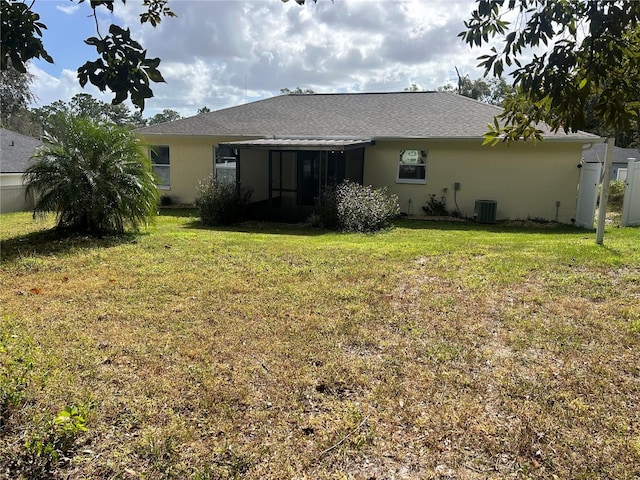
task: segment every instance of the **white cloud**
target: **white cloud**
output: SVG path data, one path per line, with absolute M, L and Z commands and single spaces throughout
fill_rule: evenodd
M 57 4 L 56 9 L 68 15 L 73 15 L 80 7 L 80 5 L 76 4 L 72 4 L 74 5 L 58 5 Z
M 29 72 L 34 75 L 34 81 L 32 85 L 32 91 L 36 97 L 35 107 L 47 105 L 59 100 L 68 101 L 76 94 L 81 93 L 89 93 L 95 97 L 103 101 L 109 102 L 112 99 L 107 95 L 102 93 L 96 88 L 91 85 L 89 85 L 84 89 L 79 85 L 76 72 L 68 69 L 63 69 L 59 77 L 55 77 L 48 74 L 31 63 L 29 66 Z
M 171 0 L 168 4 L 179 17 L 165 18 L 155 30 L 148 24 L 140 25 L 141 1 L 116 5 L 113 16 L 101 15 L 101 23 L 119 22 L 131 28 L 133 38 L 139 40 L 148 51 L 148 57 L 161 57 L 160 70 L 168 83 L 151 85 L 156 96 L 147 102 L 146 114 L 151 115 L 165 108 L 172 108 L 185 115 L 192 114 L 203 105 L 216 109 L 277 94 L 281 88 L 311 88 L 318 92 L 368 91 L 398 91 L 415 83 L 428 90 L 457 80 L 454 66 L 472 78 L 480 77 L 483 72 L 475 67 L 480 50 L 471 50 L 457 36 L 475 6 L 472 0 L 323 0 L 301 6 L 292 1 L 286 3 L 276 0 L 255 0 L 250 2 L 229 0 Z M 73 72 L 65 70 L 59 79 L 42 79 L 38 93 L 41 100 L 80 91 Z

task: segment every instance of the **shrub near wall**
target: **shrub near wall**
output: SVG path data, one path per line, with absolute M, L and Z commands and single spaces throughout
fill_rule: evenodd
M 314 212 L 307 220 L 310 225 L 315 228 L 321 228 L 333 230 L 337 229 L 338 225 L 337 209 L 336 204 L 336 191 L 334 186 L 326 186 L 315 200 L 315 205 Z
M 613 180 L 610 183 L 609 200 L 609 204 L 620 209 L 622 208 L 624 198 L 625 190 L 625 181 Z
M 198 196 L 195 203 L 198 209 L 201 220 L 204 225 L 227 225 L 239 222 L 244 218 L 252 193 L 252 189 L 234 184 L 224 183 L 218 182 L 212 175 L 206 179 L 200 182 L 198 188 Z
M 336 188 L 336 209 L 338 224 L 341 230 L 347 232 L 373 232 L 389 226 L 392 219 L 400 214 L 397 195 L 393 194 L 389 195 L 386 188 L 375 189 L 371 186 L 363 186 L 353 182 L 345 181 Z

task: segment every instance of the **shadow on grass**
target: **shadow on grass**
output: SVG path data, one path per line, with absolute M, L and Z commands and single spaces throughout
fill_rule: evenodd
M 168 216 L 182 218 L 198 218 L 198 210 L 194 207 L 161 207 L 158 212 L 159 216 Z
M 75 249 L 109 248 L 134 241 L 141 233 L 129 233 L 98 237 L 80 234 L 54 228 L 52 229 L 34 232 L 0 241 L 0 261 L 5 262 L 11 261 L 17 258 L 28 256 L 64 255 Z
M 336 231 L 313 228 L 306 224 L 302 223 L 287 223 L 251 220 L 229 225 L 208 226 L 204 225 L 197 218 L 183 225 L 183 228 L 201 230 L 218 231 L 238 233 L 254 233 L 274 235 L 288 235 L 311 236 L 317 236 L 338 233 Z
M 536 234 L 558 234 L 593 235 L 593 232 L 579 227 L 551 222 L 521 221 L 499 221 L 494 224 L 487 224 L 464 220 L 434 220 L 414 218 L 397 219 L 394 223 L 397 227 L 411 229 L 427 230 L 462 231 L 472 231 L 492 233 L 513 233 Z
M 586 236 L 593 235 L 593 232 L 579 227 L 551 222 L 546 223 L 531 221 L 501 221 L 494 224 L 484 224 L 463 220 L 437 220 L 400 218 L 392 222 L 394 227 L 416 230 L 463 231 L 471 231 L 491 233 L 504 233 L 582 235 Z M 259 233 L 279 235 L 317 236 L 340 233 L 340 231 L 314 228 L 305 223 L 291 223 L 262 220 L 250 220 L 230 225 L 208 226 L 202 224 L 199 219 L 197 213 L 193 211 L 189 214 L 181 213 L 178 209 L 178 217 L 190 217 L 194 220 L 184 224 L 183 228 L 199 230 L 224 231 L 238 233 Z M 173 216 L 174 214 L 171 209 L 160 214 Z M 375 235 L 375 233 L 366 233 L 363 235 Z
M 426 218 L 399 218 L 392 222 L 395 227 L 419 230 L 472 231 L 494 233 L 563 234 L 593 236 L 595 231 L 571 225 L 553 222 L 543 222 L 532 220 L 501 220 L 493 224 L 478 223 L 470 220 L 451 220 L 447 219 L 437 220 Z M 164 208 L 159 211 L 160 216 L 171 216 L 181 218 L 192 218 L 191 222 L 184 224 L 183 228 L 246 233 L 258 233 L 315 236 L 339 233 L 339 231 L 314 228 L 303 222 L 286 222 L 263 220 L 250 220 L 231 225 L 217 226 L 205 226 L 200 222 L 198 210 L 194 208 Z

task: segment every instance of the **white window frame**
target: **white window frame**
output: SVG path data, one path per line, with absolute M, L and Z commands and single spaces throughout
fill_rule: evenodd
M 155 186 L 161 190 L 171 190 L 171 159 L 170 149 L 169 145 L 150 145 L 149 157 L 151 160 L 152 169 L 156 174 L 159 169 L 165 170 L 169 173 L 165 176 L 157 175 L 157 178 L 160 180 L 167 178 L 169 183 L 165 184 L 159 183 Z M 154 163 L 154 150 L 158 148 L 167 148 L 167 157 L 168 163 Z
M 427 184 L 427 163 L 428 151 L 420 149 L 407 149 L 399 151 L 397 169 L 396 183 L 415 184 Z M 424 178 L 402 178 L 401 173 L 402 167 L 423 167 L 424 171 Z M 414 152 L 410 162 L 407 156 L 407 152 Z
M 621 167 L 617 169 L 616 178 L 617 181 L 626 181 L 627 177 L 627 167 Z

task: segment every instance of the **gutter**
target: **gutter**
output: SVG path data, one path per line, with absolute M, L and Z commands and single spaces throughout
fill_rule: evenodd
M 165 136 L 182 137 L 235 137 L 244 138 L 249 137 L 255 139 L 312 139 L 325 140 L 334 139 L 357 140 L 373 139 L 379 141 L 401 141 L 405 140 L 440 141 L 482 142 L 485 139 L 481 136 L 466 136 L 462 137 L 452 136 L 425 137 L 421 136 L 380 136 L 372 135 L 368 136 L 354 135 L 281 135 L 258 133 L 251 134 L 241 133 L 149 133 L 134 131 L 138 135 L 149 137 Z M 589 134 L 585 134 L 580 136 L 543 136 L 543 142 L 562 143 L 575 143 L 580 142 L 586 145 L 592 145 L 606 142 L 606 138 L 601 137 Z

